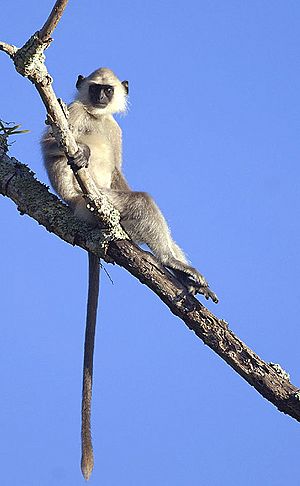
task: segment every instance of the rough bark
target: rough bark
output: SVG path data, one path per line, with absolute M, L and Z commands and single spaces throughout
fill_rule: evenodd
M 14 201 L 20 212 L 28 214 L 49 231 L 54 233 L 68 243 L 79 246 L 106 260 L 115 262 L 126 269 L 142 283 L 146 285 L 168 306 L 172 313 L 179 317 L 196 335 L 225 361 L 264 397 L 271 402 L 281 411 L 300 421 L 300 389 L 290 383 L 288 375 L 277 365 L 265 362 L 257 355 L 231 331 L 225 321 L 217 318 L 196 299 L 189 294 L 185 290 L 172 275 L 163 268 L 151 254 L 143 251 L 131 242 L 126 240 L 110 241 L 103 238 L 103 232 L 88 225 L 77 221 L 69 209 L 57 197 L 50 193 L 47 187 L 35 179 L 33 173 L 24 165 L 0 152 L 0 193 Z

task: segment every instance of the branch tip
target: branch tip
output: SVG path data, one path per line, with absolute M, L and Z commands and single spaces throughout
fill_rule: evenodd
M 43 26 L 38 33 L 39 39 L 44 43 L 50 44 L 52 40 L 51 35 L 58 23 L 63 14 L 69 0 L 57 0 L 48 18 Z

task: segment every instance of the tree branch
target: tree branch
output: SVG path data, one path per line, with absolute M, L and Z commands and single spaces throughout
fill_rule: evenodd
M 131 242 L 126 240 L 118 241 L 111 241 L 103 239 L 103 232 L 77 220 L 68 207 L 61 202 L 57 197 L 50 193 L 47 187 L 35 179 L 33 173 L 24 165 L 0 152 L 0 193 L 13 200 L 22 214 L 26 213 L 66 242 L 80 247 L 108 261 L 113 260 L 132 274 L 142 283 L 146 285 L 168 306 L 172 313 L 180 318 L 196 335 L 225 361 L 264 397 L 271 402 L 281 411 L 300 421 L 300 389 L 290 383 L 288 375 L 277 365 L 265 362 L 257 355 L 230 330 L 226 322 L 216 317 L 197 300 L 188 293 L 169 272 L 165 270 L 151 254 L 143 251 Z
M 105 203 L 93 182 L 88 177 L 87 172 L 83 169 L 77 172 L 78 180 L 85 194 L 93 194 L 92 202 L 99 211 L 106 224 L 111 227 L 117 226 L 120 230 L 119 236 L 120 240 L 110 240 L 111 235 L 106 235 L 98 229 L 94 229 L 82 222 L 78 223 L 68 208 L 49 192 L 46 187 L 33 178 L 33 174 L 28 168 L 5 154 L 5 143 L 0 145 L 0 193 L 11 198 L 17 205 L 21 213 L 27 214 L 68 243 L 79 246 L 108 261 L 112 260 L 124 268 L 155 292 L 174 314 L 181 318 L 189 328 L 236 371 L 263 396 L 271 402 L 281 411 L 300 421 L 300 390 L 290 383 L 287 373 L 282 370 L 280 366 L 265 362 L 260 358 L 237 337 L 230 331 L 226 322 L 217 318 L 198 301 L 188 293 L 168 271 L 162 267 L 151 254 L 144 252 L 126 238 L 122 228 L 116 225 L 117 217 L 111 219 L 103 210 Z M 51 40 L 49 36 L 57 24 L 68 1 L 61 0 L 56 3 L 52 12 L 40 32 L 31 37 L 20 50 L 1 41 L 0 49 L 7 53 L 14 61 L 17 71 L 34 83 L 46 107 L 55 136 L 67 155 L 73 156 L 78 149 L 75 140 L 69 129 L 67 120 L 51 86 L 52 80 L 44 64 L 44 52 Z

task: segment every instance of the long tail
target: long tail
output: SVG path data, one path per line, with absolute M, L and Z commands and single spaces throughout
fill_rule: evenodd
M 88 252 L 89 262 L 89 275 L 88 294 L 85 339 L 84 350 L 83 379 L 82 398 L 82 414 L 81 437 L 82 454 L 81 461 L 81 468 L 84 478 L 88 480 L 92 472 L 94 464 L 91 430 L 91 408 L 92 392 L 93 370 L 93 360 L 96 320 L 99 291 L 100 266 L 98 258 L 92 254 Z

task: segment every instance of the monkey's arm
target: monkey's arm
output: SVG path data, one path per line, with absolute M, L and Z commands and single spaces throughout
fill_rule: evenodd
M 45 132 L 41 140 L 41 146 L 43 154 L 48 160 L 51 159 L 55 159 L 56 157 L 60 157 L 65 156 L 64 151 L 60 148 L 51 132 L 51 129 L 48 128 Z
M 74 156 L 67 159 L 63 150 L 60 148 L 50 130 L 50 129 L 43 135 L 41 143 L 46 165 L 54 162 L 58 159 L 62 159 L 66 160 L 69 165 L 76 170 L 84 167 L 88 167 L 89 160 L 90 156 L 90 149 L 86 144 L 77 142 L 78 150 Z

